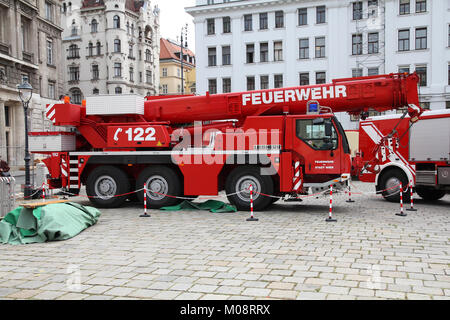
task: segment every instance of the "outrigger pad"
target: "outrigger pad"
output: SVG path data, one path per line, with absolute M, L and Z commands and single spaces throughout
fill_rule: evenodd
M 214 200 L 209 200 L 203 203 L 194 203 L 190 201 L 184 201 L 176 206 L 162 207 L 161 210 L 170 211 L 193 210 L 207 210 L 214 213 L 237 212 L 237 208 L 233 205 L 228 204 L 220 201 Z
M 101 214 L 96 208 L 84 206 L 71 202 L 50 204 L 32 209 L 30 208 L 19 207 L 7 214 L 0 223 L 0 243 L 16 245 L 20 244 L 39 243 L 50 241 L 57 241 L 69 239 L 77 235 L 85 229 L 95 224 L 98 220 Z

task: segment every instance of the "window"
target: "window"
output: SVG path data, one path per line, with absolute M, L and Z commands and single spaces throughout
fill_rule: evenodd
M 377 8 L 374 7 L 378 7 L 378 0 L 369 0 L 368 3 L 369 10 L 368 15 L 369 18 L 375 16 L 377 13 Z
M 231 78 L 223 78 L 222 85 L 223 83 L 223 88 L 222 88 L 223 93 L 230 93 L 231 91 Z
M 231 51 L 230 46 L 223 46 L 222 49 L 222 64 L 225 65 L 231 65 Z
M 260 62 L 268 62 L 269 60 L 269 58 L 268 53 L 269 55 L 268 47 L 268 43 L 266 42 L 264 43 L 260 43 Z
M 448 64 L 448 85 L 450 85 L 450 64 Z
M 260 13 L 259 16 L 259 29 L 262 30 L 268 29 L 268 13 Z
M 274 61 L 283 61 L 283 46 L 282 41 L 276 41 L 278 42 L 274 42 Z
M 253 76 L 248 76 L 247 79 L 247 91 L 250 91 L 255 90 L 255 77 Z
M 309 59 L 309 39 L 307 38 L 303 39 L 299 39 L 299 59 Z
M 450 101 L 446 101 L 446 109 L 450 109 Z
M 217 92 L 217 80 L 215 79 L 209 79 L 208 82 L 208 89 L 210 94 L 216 94 Z
M 338 146 L 338 137 L 335 129 L 331 122 L 331 119 L 325 119 L 325 122 L 322 124 L 314 124 L 313 119 L 300 119 L 296 121 L 296 134 L 298 138 L 302 140 L 312 148 L 318 150 L 335 150 Z M 325 136 L 326 131 L 325 129 L 326 125 L 331 125 L 332 131 L 331 136 Z
M 208 48 L 208 66 L 216 66 L 216 48 Z
M 298 9 L 298 25 L 300 26 L 307 25 L 307 8 L 302 8 Z
M 398 35 L 398 51 L 409 51 L 410 49 L 410 33 L 409 29 L 405 30 L 399 30 Z
M 92 42 L 89 42 L 88 47 L 88 56 L 93 56 L 93 50 L 94 48 Z
M 98 80 L 99 78 L 99 66 L 95 64 L 93 65 L 92 66 L 92 80 Z
M 177 68 L 177 77 L 181 77 L 181 69 L 179 68 Z
M 98 23 L 96 19 L 93 19 L 91 23 L 91 31 L 92 33 L 96 33 L 98 30 Z
M 316 7 L 316 23 L 318 24 L 325 23 L 326 21 L 326 7 L 324 6 L 320 6 Z
M 362 34 L 355 34 L 357 35 L 352 35 L 352 55 L 361 55 L 362 53 Z
M 368 54 L 374 54 L 379 53 L 379 34 L 378 32 L 376 33 L 369 33 L 368 36 Z
M 114 63 L 114 77 L 121 77 L 121 63 Z
M 263 75 L 261 76 L 260 77 L 260 86 L 261 90 L 269 89 L 269 76 L 267 75 Z
M 73 44 L 69 46 L 68 53 L 68 59 L 80 58 L 79 57 L 79 49 L 77 45 Z
M 129 58 L 134 58 L 133 48 L 133 44 L 129 44 Z
M 379 73 L 379 68 L 377 67 L 373 67 L 375 68 L 368 68 L 368 76 L 372 76 L 380 74 Z
M 51 82 L 49 82 L 48 85 L 48 98 L 53 99 L 55 99 L 55 84 Z
M 145 61 L 148 62 L 152 62 L 152 54 L 150 50 L 151 49 L 146 49 L 145 54 Z
M 301 86 L 305 86 L 310 84 L 309 77 L 309 73 L 307 72 L 303 73 L 299 73 L 299 85 Z
M 319 37 L 315 38 L 315 58 L 324 58 L 325 56 L 325 37 Z
M 244 31 L 251 31 L 253 30 L 252 25 L 252 15 L 250 14 L 246 14 L 248 15 L 244 15 Z
M 247 44 L 246 47 L 246 63 L 254 63 L 254 44 Z
M 95 88 L 93 90 L 93 94 L 96 95 L 100 94 L 99 93 L 99 89 Z
M 53 43 L 51 39 L 47 39 L 47 49 L 46 47 L 47 53 L 47 64 L 49 65 L 53 65 Z
M 427 7 L 427 4 L 426 0 L 416 0 L 416 13 L 426 12 L 427 10 L 426 5 Z
M 168 75 L 168 69 L 166 68 L 162 68 L 162 75 L 163 77 L 167 77 Z
M 129 69 L 129 81 L 134 82 L 134 68 L 130 66 Z
M 121 41 L 119 39 L 115 39 L 114 42 L 114 52 L 119 53 L 121 52 Z
M 72 95 L 72 100 L 74 104 L 79 104 L 77 105 L 81 104 L 82 97 L 81 92 L 79 89 L 76 89 L 71 91 Z
M 410 12 L 410 0 L 400 0 L 399 14 L 402 15 L 409 14 Z
M 96 51 L 97 55 L 101 55 L 101 43 L 99 42 L 97 42 L 96 47 L 97 50 Z
M 120 87 L 116 87 L 115 90 L 115 94 L 122 94 L 122 88 Z
M 78 81 L 79 79 L 79 67 L 77 66 L 73 66 L 69 67 L 69 77 L 70 81 Z
M 420 50 L 427 49 L 427 28 L 417 28 L 416 31 L 416 37 L 415 48 L 416 50 Z
M 230 17 L 224 17 L 223 20 L 223 33 L 231 33 L 231 21 Z
M 421 102 L 419 103 L 421 108 L 425 110 L 430 110 L 430 102 Z
M 284 12 L 282 11 L 276 11 L 275 14 L 275 28 L 283 28 L 284 26 Z
M 53 21 L 53 7 L 51 3 L 46 1 L 45 2 L 45 18 L 50 21 Z
M 10 127 L 11 122 L 10 117 L 10 111 L 9 106 L 4 106 L 5 125 L 6 127 Z
M 362 19 L 362 13 L 363 3 L 360 1 L 353 3 L 353 20 L 358 20 Z
M 363 76 L 363 72 L 362 68 L 355 68 L 357 69 L 352 69 L 352 76 L 353 78 L 358 77 L 359 77 Z
M 215 33 L 215 19 L 207 19 L 207 34 L 210 35 L 214 35 Z
M 419 86 L 427 86 L 427 67 L 425 66 L 417 66 L 416 68 L 416 72 L 419 77 Z
M 324 72 L 316 72 L 316 84 L 325 84 L 326 82 L 326 73 Z
M 398 69 L 398 73 L 408 73 L 409 75 L 410 71 L 410 67 L 408 66 L 400 66 Z
M 163 84 L 162 87 L 162 93 L 164 94 L 168 94 L 168 85 L 167 84 Z
M 275 75 L 274 76 L 274 88 L 282 88 L 283 86 L 283 75 L 281 74 L 277 74 Z
M 146 82 L 147 84 L 151 84 L 152 82 L 152 71 L 150 70 L 146 70 Z
M 113 28 L 120 28 L 120 17 L 116 15 L 116 16 L 113 17 Z

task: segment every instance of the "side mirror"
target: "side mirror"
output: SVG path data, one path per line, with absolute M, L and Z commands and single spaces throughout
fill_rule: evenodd
M 332 123 L 330 122 L 326 122 L 325 125 L 325 136 L 327 137 L 331 137 L 332 135 Z

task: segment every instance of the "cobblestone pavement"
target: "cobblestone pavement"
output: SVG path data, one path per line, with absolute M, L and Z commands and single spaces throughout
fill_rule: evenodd
M 333 212 L 338 221 L 334 223 L 325 222 L 328 212 L 328 197 L 309 199 L 299 204 L 278 202 L 267 212 L 256 212 L 259 222 L 247 222 L 248 212 L 216 214 L 196 211 L 176 212 L 150 211 L 151 218 L 139 218 L 143 207 L 134 205 L 118 209 L 103 209 L 99 222 L 69 241 L 19 246 L 0 245 L 0 299 L 450 299 L 450 195 L 432 205 L 417 200 L 418 212 L 409 212 L 407 217 L 396 216 L 400 205 L 390 203 L 376 196 L 354 195 L 356 203 L 348 204 L 344 194 L 336 194 Z M 360 190 L 373 191 L 372 185 L 355 183 Z M 78 198 L 79 203 L 89 205 L 88 201 Z

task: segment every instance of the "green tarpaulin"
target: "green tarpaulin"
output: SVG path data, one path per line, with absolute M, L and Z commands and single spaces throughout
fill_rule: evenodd
M 185 201 L 175 206 L 166 207 L 162 207 L 161 210 L 169 211 L 192 210 L 208 210 L 211 212 L 215 213 L 234 212 L 238 212 L 235 206 L 227 204 L 223 202 L 215 200 L 209 200 L 203 203 L 194 203 L 189 201 Z
M 100 216 L 100 211 L 94 208 L 80 205 L 80 204 L 70 202 L 66 203 L 52 204 L 34 209 L 30 209 L 19 207 L 7 214 L 0 223 L 0 242 L 6 244 L 6 243 L 15 245 L 19 244 L 38 243 L 42 243 L 48 241 L 57 241 L 70 239 L 78 234 L 85 229 L 95 224 L 98 220 Z

